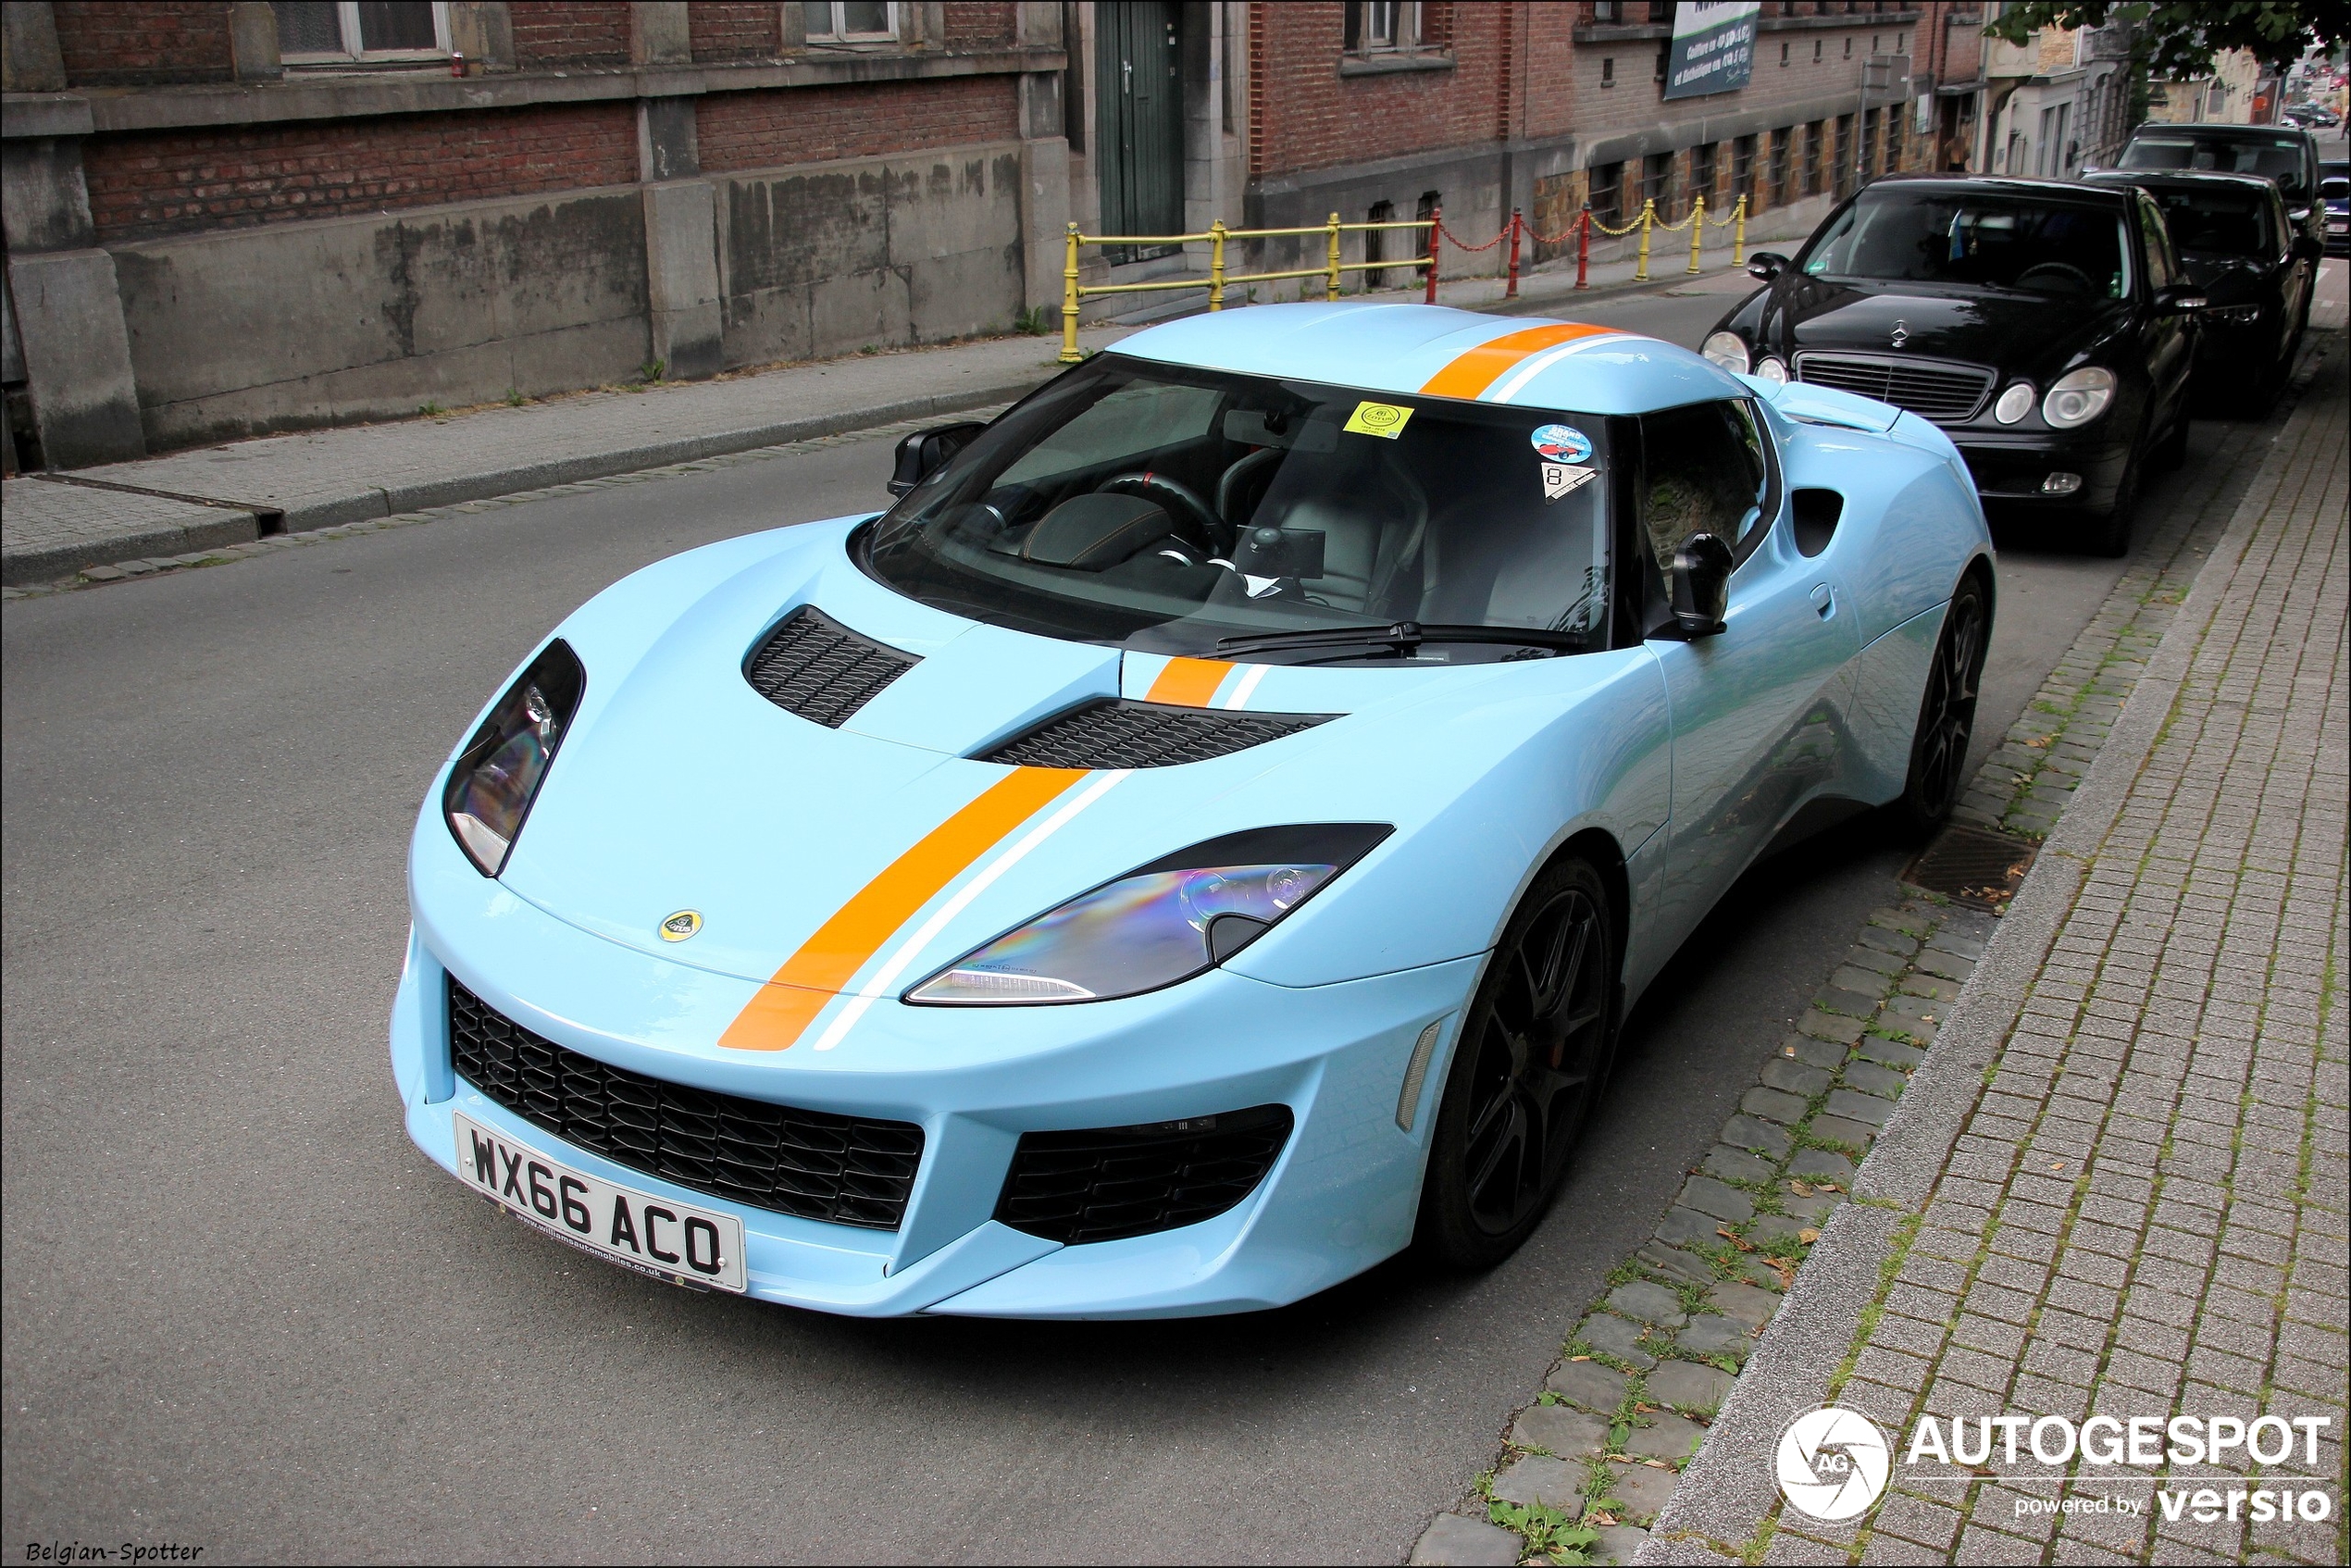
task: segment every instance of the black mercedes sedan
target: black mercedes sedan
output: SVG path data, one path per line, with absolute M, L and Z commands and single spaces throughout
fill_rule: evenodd
M 2291 221 L 2276 182 L 2259 176 L 2226 173 L 2108 171 L 2085 176 L 2088 184 L 2134 186 L 2146 192 L 2162 209 L 2171 243 L 2190 280 L 2206 294 L 2195 362 L 2194 392 L 2201 410 L 2229 410 L 2258 417 L 2271 405 L 2289 374 L 2307 318 L 2321 248 Z
M 2184 451 L 2190 376 L 2203 298 L 2175 258 L 2155 202 L 2136 188 L 2028 178 L 1891 177 L 1868 186 L 1833 212 L 1794 258 L 1760 251 L 1748 268 L 1769 285 L 1730 311 L 1702 345 L 1706 355 L 1735 372 L 1835 386 L 1899 406 L 1940 425 L 1964 456 L 1982 497 L 2027 513 L 2087 520 L 2094 548 L 2114 555 L 2125 552 L 2143 470 L 2176 462 Z

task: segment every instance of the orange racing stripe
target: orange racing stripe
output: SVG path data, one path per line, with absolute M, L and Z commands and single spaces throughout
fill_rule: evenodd
M 793 1045 L 819 1012 L 841 991 L 884 943 L 951 882 L 1044 806 L 1087 775 L 1085 770 L 1023 766 L 994 784 L 914 845 L 842 905 L 759 989 L 720 1039 L 721 1047 L 749 1051 L 783 1051 Z
M 1202 708 L 1208 707 L 1217 689 L 1235 666 L 1228 661 L 1171 657 L 1148 690 L 1146 702 Z
M 1568 323 L 1537 327 L 1509 333 L 1469 350 L 1451 361 L 1420 389 L 1423 393 L 1474 400 L 1511 369 L 1536 353 L 1575 339 L 1611 333 L 1619 329 Z

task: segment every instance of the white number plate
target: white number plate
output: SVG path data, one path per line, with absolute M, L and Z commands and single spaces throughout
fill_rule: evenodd
M 479 1193 L 542 1232 L 605 1260 L 674 1284 L 739 1293 L 747 1290 L 742 1225 L 736 1217 L 622 1188 L 563 1164 L 454 1113 L 454 1130 L 459 1173 Z

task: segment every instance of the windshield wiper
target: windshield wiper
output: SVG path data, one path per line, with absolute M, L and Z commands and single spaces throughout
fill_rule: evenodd
M 1317 628 L 1223 638 L 1215 647 L 1219 655 L 1278 650 L 1353 647 L 1384 647 L 1406 653 L 1425 641 L 1500 644 L 1579 652 L 1590 647 L 1586 635 L 1543 628 L 1520 628 L 1462 624 L 1426 624 L 1407 620 L 1382 626 Z

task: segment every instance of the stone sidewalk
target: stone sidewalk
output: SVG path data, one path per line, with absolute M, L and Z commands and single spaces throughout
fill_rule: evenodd
M 2066 807 L 1999 933 L 1807 1266 L 1640 1555 L 1645 1562 L 2345 1562 L 2345 1450 L 2351 1117 L 2342 977 L 2346 971 L 2346 399 L 2338 339 Z M 2307 1457 L 2134 1469 L 2067 1462 L 1902 1463 L 1916 1419 L 2024 1416 L 2325 1416 L 2331 1424 Z M 1822 1524 L 1781 1504 L 1772 1450 L 1791 1416 L 1827 1401 L 1867 1414 L 1896 1441 L 1895 1476 L 1879 1506 L 1848 1524 Z M 2263 1483 L 2327 1492 L 2329 1518 L 2255 1524 L 2248 1508 L 2166 1511 L 2158 1495 Z

